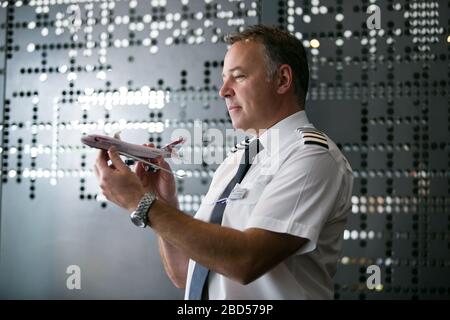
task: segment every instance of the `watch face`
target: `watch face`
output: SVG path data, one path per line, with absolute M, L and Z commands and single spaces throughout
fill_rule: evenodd
M 143 220 L 140 216 L 136 215 L 134 211 L 130 216 L 131 220 L 136 226 L 141 227 L 145 227 L 145 224 Z

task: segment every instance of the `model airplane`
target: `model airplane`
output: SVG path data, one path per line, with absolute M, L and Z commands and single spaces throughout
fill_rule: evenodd
M 179 158 L 179 154 L 178 152 L 185 140 L 182 136 L 180 138 L 170 143 L 162 148 L 154 148 L 125 142 L 120 139 L 120 132 L 113 135 L 113 137 L 95 134 L 84 136 L 81 140 L 84 144 L 94 148 L 105 150 L 107 151 L 112 146 L 116 147 L 118 153 L 124 156 L 144 163 L 154 168 L 168 172 L 182 179 L 185 176 L 173 172 L 150 162 L 146 159 L 152 159 L 160 157 L 167 158 Z

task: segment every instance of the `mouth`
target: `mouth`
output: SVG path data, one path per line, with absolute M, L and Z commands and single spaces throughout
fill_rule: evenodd
M 230 112 L 234 110 L 242 109 L 242 107 L 237 105 L 233 105 L 229 106 L 226 107 L 228 107 L 228 111 L 230 111 Z

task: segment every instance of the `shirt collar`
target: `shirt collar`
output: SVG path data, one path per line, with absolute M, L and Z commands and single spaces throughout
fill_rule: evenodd
M 295 135 L 295 130 L 298 128 L 309 124 L 309 121 L 304 110 L 301 110 L 283 119 L 265 131 L 259 138 L 261 144 L 266 151 L 269 155 L 273 152 L 277 152 L 284 141 L 289 140 L 289 136 Z

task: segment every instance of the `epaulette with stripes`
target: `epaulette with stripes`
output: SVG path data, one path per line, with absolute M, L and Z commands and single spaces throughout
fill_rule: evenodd
M 307 145 L 318 145 L 327 149 L 329 148 L 327 139 L 324 133 L 314 128 L 310 127 L 303 127 L 301 128 L 297 128 L 296 130 L 302 138 L 303 144 Z
M 250 141 L 249 137 L 248 139 L 247 137 L 246 139 L 240 142 L 233 147 L 232 147 L 230 151 L 233 153 L 237 152 L 237 151 L 245 148 L 245 146 L 249 145 Z

